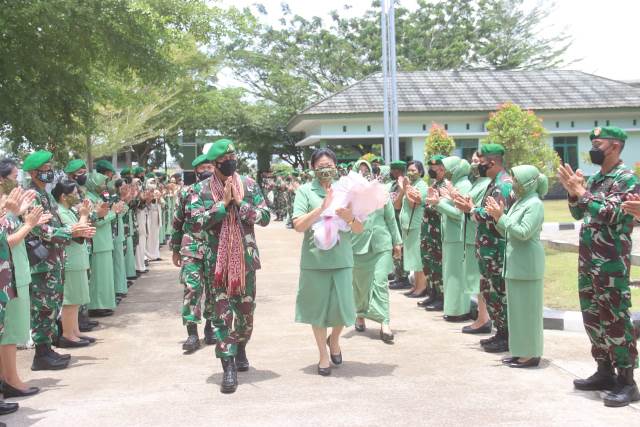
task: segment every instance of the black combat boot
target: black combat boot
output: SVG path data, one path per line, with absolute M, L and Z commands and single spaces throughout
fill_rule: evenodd
M 188 353 L 192 353 L 193 352 L 200 348 L 200 342 L 197 329 L 197 324 L 193 323 L 188 323 L 187 326 L 188 337 L 186 341 L 182 344 L 182 349 Z
M 429 304 L 425 305 L 425 307 L 424 307 L 426 311 L 443 311 L 444 307 L 444 295 L 437 290 L 435 292 L 435 299 Z
M 577 379 L 573 381 L 574 387 L 579 390 L 589 391 L 606 390 L 613 390 L 616 384 L 616 376 L 614 370 L 610 361 L 597 361 L 598 366 L 596 371 L 593 375 L 586 379 Z
M 246 355 L 246 342 L 238 343 L 237 353 L 235 357 L 235 362 L 238 372 L 245 372 L 249 370 L 250 365 Z
M 204 331 L 204 343 L 207 345 L 212 345 L 216 344 L 216 340 L 214 331 L 212 327 L 211 322 L 210 320 L 207 320 L 205 324 Z
M 508 339 L 508 335 L 506 331 L 498 331 L 493 342 L 488 343 L 483 345 L 483 349 L 487 352 L 492 353 L 498 353 L 505 352 L 509 350 Z
M 36 344 L 36 350 L 31 369 L 34 371 L 43 370 L 60 370 L 66 368 L 69 362 L 70 361 L 57 358 L 50 353 L 50 350 L 47 344 Z
M 234 393 L 236 391 L 238 383 L 237 378 L 237 371 L 234 359 L 233 357 L 226 357 L 221 359 L 223 370 L 223 376 L 220 391 L 226 394 Z
M 435 290 L 433 289 L 429 289 L 429 296 L 425 299 L 417 303 L 418 306 L 424 308 L 429 305 L 435 302 L 437 298 L 437 294 Z
M 640 400 L 640 393 L 633 377 L 633 368 L 619 368 L 616 384 L 612 391 L 611 391 L 605 396 L 604 401 L 605 406 L 610 407 L 621 407 L 629 405 L 629 404 Z

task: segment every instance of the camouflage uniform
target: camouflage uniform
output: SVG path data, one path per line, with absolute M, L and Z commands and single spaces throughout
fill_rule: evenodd
M 274 194 L 274 208 L 276 216 L 276 221 L 282 221 L 286 215 L 287 209 L 287 197 L 288 199 L 286 184 L 284 180 L 280 178 L 278 178 L 275 185 Z
M 235 296 L 228 295 L 226 288 L 214 287 L 214 279 L 215 267 L 222 222 L 227 214 L 227 208 L 222 201 L 215 201 L 211 186 L 211 179 L 218 179 L 214 176 L 193 186 L 193 193 L 198 195 L 197 202 L 194 197 L 190 212 L 191 218 L 207 231 L 208 243 L 205 247 L 205 269 L 206 285 L 210 287 L 211 297 L 205 300 L 205 310 L 215 314 L 211 319 L 216 331 L 216 357 L 223 358 L 235 356 L 238 343 L 249 342 L 253 328 L 253 315 L 255 307 L 256 281 L 255 271 L 260 269 L 259 254 L 254 232 L 254 225 L 267 226 L 270 220 L 270 213 L 259 187 L 251 178 L 241 177 L 244 188 L 244 198 L 240 208 L 230 205 L 232 209 L 239 209 L 239 217 L 242 228 L 246 271 L 245 280 L 246 287 L 242 294 Z
M 56 321 L 63 301 L 63 274 L 65 262 L 64 246 L 68 244 L 72 238 L 70 227 L 64 225 L 58 213 L 57 205 L 52 196 L 32 183 L 30 189 L 37 193 L 35 204 L 43 207 L 44 211 L 52 214 L 52 218 L 47 224 L 34 227 L 28 237 L 41 240 L 43 245 L 48 251 L 48 258 L 36 264 L 31 266 L 32 281 L 31 285 L 31 316 L 32 338 L 35 344 L 45 344 L 50 345 L 54 336 L 58 334 Z
M 476 240 L 476 255 L 481 276 L 480 283 L 480 290 L 487 305 L 487 309 L 499 333 L 506 334 L 508 330 L 507 317 L 507 300 L 505 282 L 503 275 L 506 245 L 505 239 L 497 230 L 495 221 L 485 210 L 486 201 L 489 196 L 494 198 L 499 203 L 503 201 L 506 213 L 516 200 L 516 196 L 512 190 L 513 182 L 507 172 L 503 170 L 497 174 L 495 178 L 489 185 L 483 197 L 481 206 L 475 208 L 471 213 L 472 219 L 477 223 Z
M 172 252 L 181 254 L 181 262 L 180 281 L 184 288 L 183 303 L 181 312 L 184 326 L 190 323 L 200 323 L 202 316 L 202 300 L 203 290 L 206 294 L 205 298 L 209 299 L 209 289 L 206 285 L 205 278 L 205 252 L 207 237 L 206 233 L 202 228 L 202 224 L 193 220 L 194 209 L 200 209 L 198 194 L 193 192 L 193 187 L 199 190 L 196 183 L 195 185 L 183 189 L 179 193 L 173 219 L 173 231 L 171 239 Z M 212 313 L 205 310 L 205 318 L 209 319 Z M 204 208 L 208 209 L 212 206 L 208 201 Z
M 427 288 L 435 291 L 438 296 L 442 296 L 444 291 L 444 283 L 442 271 L 442 221 L 441 216 L 434 206 L 427 204 L 425 206 L 421 231 L 421 254 L 423 262 L 423 270 L 426 276 L 427 282 Z M 430 187 L 436 190 L 447 186 L 447 179 L 433 183 Z
M 580 232 L 578 281 L 580 302 L 584 325 L 592 345 L 592 356 L 599 362 L 611 361 L 613 366 L 621 369 L 638 367 L 638 362 L 635 331 L 630 317 L 631 295 L 629 284 L 631 250 L 632 242 L 631 235 L 634 224 L 633 216 L 623 213 L 621 206 L 627 193 L 638 192 L 638 179 L 630 169 L 620 162 L 616 167 L 606 174 L 597 173 L 588 180 L 586 187 L 587 191 L 581 198 L 569 198 L 569 205 L 572 216 L 577 220 L 584 219 Z
M 297 186 L 297 178 L 293 177 L 290 183 L 287 188 L 287 225 L 293 228 L 293 205 L 295 197 Z

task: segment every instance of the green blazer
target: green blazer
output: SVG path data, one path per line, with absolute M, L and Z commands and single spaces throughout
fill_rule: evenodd
M 94 224 L 96 228 L 96 232 L 92 240 L 92 248 L 93 252 L 99 252 L 112 251 L 114 248 L 114 244 L 111 226 L 111 223 L 116 219 L 116 215 L 111 210 L 102 218 L 97 218 Z M 92 192 L 88 191 L 86 194 L 89 199 L 95 204 L 101 203 L 104 201 L 99 196 Z
M 537 193 L 533 192 L 516 201 L 506 214 L 501 217 L 497 224 L 497 229 L 507 240 L 505 263 L 503 274 L 505 278 L 517 280 L 539 280 L 544 278 L 545 258 L 544 248 L 540 240 L 540 234 L 544 220 L 544 206 Z
M 339 242 L 332 248 L 328 250 L 322 250 L 316 247 L 314 239 L 314 232 L 311 226 L 304 234 L 303 242 L 301 252 L 301 260 L 300 265 L 301 269 L 325 270 L 347 268 L 353 268 L 353 253 L 351 241 L 352 232 L 339 231 Z M 304 184 L 298 188 L 295 195 L 292 218 L 297 218 L 321 206 L 326 195 L 326 193 L 316 178 L 310 183 Z
M 393 246 L 401 244 L 401 238 L 395 218 L 395 211 L 391 202 L 389 200 L 385 206 L 369 215 L 363 225 L 364 229 L 362 233 L 352 235 L 353 254 L 358 255 L 362 255 L 370 252 L 377 253 L 392 250 Z
M 416 205 L 414 210 L 412 207 L 406 195 L 403 197 L 402 206 L 400 214 L 400 218 L 401 232 L 406 232 L 406 230 L 418 229 L 421 228 L 426 199 L 428 188 L 425 182 L 421 178 L 413 185 L 420 193 L 422 197 L 422 201 L 420 205 Z M 411 215 L 413 210 L 413 216 Z
M 70 244 L 65 247 L 65 271 L 84 271 L 90 268 L 89 253 L 86 242 L 79 243 L 74 238 Z M 77 223 L 78 220 L 74 213 L 70 210 L 59 204 L 59 212 L 62 223 L 70 227 Z
M 463 234 L 464 214 L 461 210 L 457 209 L 452 201 L 448 199 L 442 199 L 435 207 L 437 211 L 441 214 L 442 226 L 442 241 L 446 243 L 455 243 L 463 241 Z M 466 195 L 470 190 L 472 185 L 466 176 L 456 182 L 454 186 L 462 195 Z

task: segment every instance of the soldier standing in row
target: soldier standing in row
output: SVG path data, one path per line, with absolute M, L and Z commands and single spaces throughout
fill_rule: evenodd
M 598 365 L 597 372 L 589 378 L 574 380 L 574 386 L 580 390 L 611 390 L 604 398 L 605 406 L 620 407 L 640 399 L 640 393 L 633 377 L 633 371 L 638 365 L 638 354 L 636 344 L 636 333 L 630 316 L 631 296 L 629 284 L 632 241 L 631 236 L 634 225 L 634 217 L 623 210 L 622 206 L 632 193 L 637 192 L 638 179 L 620 158 L 627 136 L 622 129 L 615 127 L 594 128 L 590 136 L 592 143 L 590 154 L 592 163 L 600 166 L 600 170 L 589 178 L 585 186 L 583 173 L 579 170 L 575 171 L 568 165 L 561 167 L 558 174 L 561 183 L 568 193 L 570 213 L 577 220 L 584 220 L 580 232 L 578 286 L 584 326 L 591 342 L 591 352 Z M 617 378 L 613 370 L 617 368 Z
M 182 347 L 187 353 L 192 353 L 200 347 L 197 325 L 201 323 L 202 313 L 202 296 L 204 291 L 208 299 L 210 290 L 205 280 L 207 276 L 206 271 L 205 249 L 207 242 L 207 235 L 201 224 L 194 220 L 192 208 L 197 207 L 198 194 L 192 190 L 199 189 L 198 184 L 184 188 L 179 193 L 173 219 L 173 231 L 170 244 L 173 253 L 172 260 L 174 265 L 181 268 L 180 273 L 180 280 L 184 288 L 184 293 L 182 309 L 182 320 L 187 329 L 188 337 Z M 210 177 L 214 172 L 212 163 L 206 158 L 206 154 L 202 154 L 192 162 L 198 183 Z M 211 323 L 211 313 L 205 312 L 206 323 L 204 328 L 205 344 L 215 344 L 214 332 Z
M 395 208 L 399 192 L 399 180 L 404 180 L 404 175 L 406 171 L 407 164 L 403 161 L 395 161 L 390 163 L 390 175 L 392 179 L 389 185 L 389 192 L 392 204 L 394 204 L 395 215 L 399 230 L 400 228 L 400 209 Z M 393 282 L 389 284 L 389 288 L 394 290 L 401 289 L 409 289 L 411 285 L 408 279 L 408 274 L 403 267 L 403 256 L 393 258 L 394 266 Z
M 481 340 L 480 343 L 485 351 L 494 353 L 508 351 L 507 299 L 503 270 L 506 245 L 505 239 L 496 228 L 496 222 L 486 211 L 487 198 L 491 197 L 499 204 L 503 205 L 505 214 L 517 198 L 512 190 L 513 182 L 504 166 L 504 147 L 498 144 L 484 144 L 481 148 L 481 159 L 478 168 L 480 177 L 489 177 L 492 181 L 489 185 L 479 206 L 475 206 L 470 197 L 460 195 L 456 196 L 456 206 L 464 212 L 469 212 L 473 221 L 477 222 L 476 241 L 476 254 L 481 275 L 480 289 L 487 306 L 488 312 L 496 327 L 497 332 L 493 337 Z

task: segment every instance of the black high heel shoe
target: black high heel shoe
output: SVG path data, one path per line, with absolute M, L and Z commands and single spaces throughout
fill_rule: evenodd
M 22 397 L 31 396 L 36 394 L 41 390 L 37 387 L 29 387 L 25 390 L 22 390 L 15 388 L 7 383 L 3 383 L 3 394 L 5 399 L 8 398 Z
M 407 297 L 412 298 L 423 298 L 427 296 L 428 294 L 428 289 L 426 289 L 421 292 L 417 294 L 415 293 L 408 294 Z
M 319 375 L 324 376 L 330 376 L 331 374 L 331 367 L 329 367 L 323 368 L 318 365 L 317 367 L 317 371 Z
M 331 360 L 335 365 L 339 365 L 343 363 L 342 355 L 341 352 L 337 355 L 332 354 L 331 351 L 330 342 L 330 338 L 331 337 L 327 338 L 327 345 L 329 348 L 329 353 Z
M 536 367 L 538 366 L 540 362 L 540 358 L 538 357 L 534 357 L 527 360 L 529 361 L 524 362 L 520 362 L 519 360 L 509 363 L 508 366 L 512 368 L 525 368 Z

